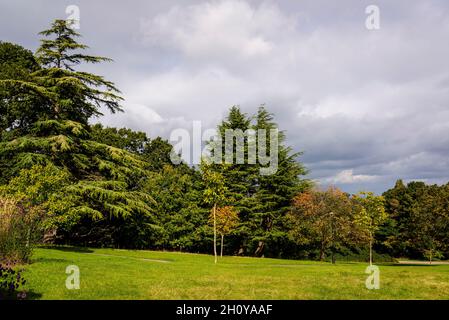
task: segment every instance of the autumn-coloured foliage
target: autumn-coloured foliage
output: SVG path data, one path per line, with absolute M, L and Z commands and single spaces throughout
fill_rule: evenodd
M 238 212 L 236 210 L 233 206 L 223 206 L 225 207 L 220 207 L 216 209 L 215 213 L 215 217 L 216 229 L 217 233 L 221 235 L 221 257 L 223 254 L 224 236 L 232 232 L 232 230 L 236 228 L 239 222 Z M 212 210 L 211 213 L 209 221 L 213 224 L 214 222 L 214 215 Z
M 298 244 L 316 244 L 320 247 L 319 259 L 324 261 L 326 250 L 331 246 L 334 252 L 336 247 L 342 244 L 349 242 L 353 236 L 354 226 L 352 216 L 352 203 L 350 197 L 339 189 L 334 187 L 330 187 L 326 190 L 313 190 L 302 193 L 296 196 L 293 200 L 292 210 L 289 215 L 292 225 L 291 234 Z

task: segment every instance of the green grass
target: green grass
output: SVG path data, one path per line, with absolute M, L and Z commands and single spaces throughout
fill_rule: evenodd
M 338 263 L 334 265 L 319 262 L 237 257 L 225 257 L 215 266 L 212 256 L 195 254 L 103 249 L 41 248 L 35 250 L 32 264 L 25 266 L 25 276 L 28 281 L 27 289 L 31 298 L 40 299 L 449 299 L 449 265 L 427 266 L 380 264 L 380 290 L 367 290 L 364 284 L 367 276 L 364 272 L 367 265 L 363 263 Z M 66 275 L 65 270 L 68 265 L 76 265 L 80 268 L 81 290 L 68 290 L 65 286 Z

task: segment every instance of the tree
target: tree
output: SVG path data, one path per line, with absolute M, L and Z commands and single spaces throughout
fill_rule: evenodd
M 337 246 L 347 243 L 351 240 L 353 230 L 352 215 L 352 205 L 348 195 L 337 188 L 330 187 L 326 190 L 312 190 L 298 194 L 293 200 L 293 207 L 288 217 L 292 224 L 290 234 L 295 239 L 298 244 L 311 244 L 318 243 L 319 251 L 319 259 L 324 261 L 326 250 L 330 247 L 332 250 L 332 262 L 335 263 L 334 253 Z
M 276 144 L 277 148 L 276 153 L 271 161 L 277 158 L 277 168 L 266 175 L 261 174 L 261 168 L 267 167 L 259 161 L 256 167 L 258 175 L 255 181 L 255 187 L 256 191 L 255 195 L 256 203 L 252 209 L 252 214 L 253 226 L 257 226 L 253 231 L 253 238 L 257 245 L 254 252 L 255 256 L 262 256 L 266 250 L 267 243 L 270 250 L 270 254 L 280 256 L 288 244 L 288 220 L 286 217 L 291 208 L 291 199 L 299 193 L 309 190 L 311 186 L 310 180 L 302 178 L 307 174 L 307 170 L 298 160 L 301 154 L 293 152 L 292 148 L 285 144 L 286 137 L 284 132 L 278 129 L 278 125 L 274 121 L 274 115 L 268 112 L 264 106 L 261 106 L 256 114 L 253 129 L 257 134 L 257 140 L 261 134 L 266 134 L 266 151 L 261 152 L 259 142 L 257 146 L 258 156 L 271 150 L 271 145 Z M 272 141 L 270 130 L 277 132 L 277 141 Z
M 104 127 L 100 124 L 96 124 L 90 127 L 90 131 L 91 139 L 100 143 L 108 145 L 128 151 L 137 154 L 142 154 L 144 149 L 150 141 L 145 132 L 137 132 L 127 128 L 119 128 Z
M 212 211 L 210 218 L 214 224 L 218 234 L 219 233 L 221 237 L 220 257 L 223 257 L 224 237 L 225 235 L 230 233 L 238 224 L 239 220 L 238 213 L 232 206 L 225 206 L 216 209 L 215 215 Z
M 413 240 L 414 246 L 431 264 L 434 259 L 442 258 L 444 250 L 446 250 L 448 237 L 447 230 L 447 226 L 449 222 L 448 205 L 449 204 L 447 190 L 447 186 L 442 186 L 433 185 L 426 186 L 425 190 L 421 195 L 419 199 L 412 208 L 410 222 L 413 228 L 410 232 Z
M 74 50 L 88 48 L 74 40 L 78 34 L 66 26 L 65 21 L 56 20 L 49 29 L 42 32 L 43 36 L 54 37 L 54 39 L 44 39 L 36 55 L 40 64 L 38 69 L 29 73 L 25 79 L 10 76 L 0 79 L 0 87 L 8 93 L 8 105 L 16 106 L 15 101 L 21 101 L 27 97 L 35 97 L 40 103 L 42 110 L 27 123 L 27 130 L 13 127 L 3 131 L 0 143 L 0 183 L 7 184 L 24 169 L 29 169 L 36 165 L 51 165 L 69 173 L 70 184 L 64 189 L 67 206 L 58 211 L 60 215 L 76 216 L 93 230 L 96 222 L 101 221 L 112 222 L 107 227 L 127 219 L 135 219 L 136 215 L 152 216 L 153 212 L 151 208 L 154 202 L 149 195 L 139 191 L 148 176 L 149 165 L 138 155 L 126 150 L 95 141 L 88 123 L 89 118 L 101 114 L 99 108 L 103 106 L 114 112 L 122 110 L 119 104 L 121 99 L 113 83 L 97 75 L 75 70 L 76 66 L 83 62 L 95 63 L 110 60 L 102 57 L 96 57 L 74 52 Z M 14 118 L 20 119 L 26 116 L 27 108 L 16 107 Z M 66 237 L 75 234 L 68 230 L 64 230 Z
M 174 249 L 182 251 L 199 252 L 209 251 L 211 237 L 207 225 L 207 217 L 209 210 L 203 207 L 203 184 L 199 172 L 191 168 L 186 168 L 184 166 L 177 166 L 165 165 L 162 170 L 152 173 L 146 182 L 142 191 L 149 194 L 156 202 L 154 209 L 155 218 L 160 231 L 156 237 L 146 238 L 154 241 L 147 246 L 162 249 Z
M 88 49 L 86 45 L 78 43 L 75 38 L 81 36 L 68 26 L 65 20 L 55 20 L 49 29 L 43 31 L 39 34 L 52 39 L 42 39 L 41 44 L 36 53 L 36 60 L 42 68 L 30 73 L 26 80 L 11 78 L 0 80 L 0 86 L 8 90 L 15 90 L 11 96 L 13 98 L 31 94 L 41 100 L 42 105 L 46 107 L 45 114 L 47 118 L 58 120 L 72 120 L 86 125 L 90 117 L 102 115 L 99 109 L 104 106 L 112 112 L 122 111 L 120 104 L 122 99 L 119 95 L 119 91 L 112 82 L 106 80 L 101 76 L 75 70 L 76 66 L 83 62 L 97 63 L 111 60 L 107 58 L 88 55 L 73 51 Z
M 18 131 L 22 134 L 27 131 L 34 122 L 45 115 L 45 102 L 41 98 L 26 92 L 21 92 L 19 87 L 9 85 L 8 81 L 31 81 L 31 74 L 41 68 L 35 59 L 32 52 L 18 45 L 4 42 L 0 42 L 0 140 L 5 139 L 14 134 Z
M 411 234 L 413 227 L 411 223 L 412 209 L 414 206 L 425 185 L 422 183 L 412 183 L 406 186 L 402 180 L 397 180 L 393 188 L 383 193 L 383 196 L 385 200 L 385 211 L 388 213 L 389 217 L 385 225 L 380 228 L 379 233 L 383 231 L 383 243 L 387 245 L 393 255 L 400 256 L 415 256 L 414 242 Z M 389 227 L 387 230 L 384 226 Z
M 291 148 L 284 145 L 285 139 L 284 133 L 278 131 L 272 115 L 264 107 L 260 107 L 256 115 L 251 117 L 241 111 L 239 107 L 233 106 L 224 120 L 218 125 L 219 143 L 222 148 L 221 163 L 226 163 L 225 167 L 221 170 L 227 190 L 226 196 L 239 213 L 240 223 L 234 235 L 234 248 L 241 254 L 247 253 L 257 256 L 262 256 L 267 253 L 273 256 L 281 256 L 288 246 L 289 240 L 285 217 L 290 208 L 291 200 L 294 195 L 309 188 L 310 183 L 301 177 L 307 172 L 297 158 L 300 154 L 292 152 Z M 265 152 L 265 157 L 271 156 L 274 163 L 264 163 L 262 148 L 258 142 L 254 147 L 253 142 L 261 140 L 265 138 L 265 146 L 270 152 Z M 270 129 L 277 132 L 277 141 L 271 141 Z M 277 166 L 267 175 L 262 173 L 268 172 L 270 164 Z M 271 145 L 278 146 L 276 150 L 272 153 Z M 212 148 L 216 146 L 216 142 L 211 144 Z M 232 152 L 230 157 L 228 151 Z
M 54 119 L 69 119 L 87 124 L 88 119 L 94 116 L 103 115 L 99 110 L 103 105 L 113 113 L 123 110 L 119 103 L 123 99 L 118 95 L 120 92 L 113 83 L 100 76 L 85 72 L 76 71 L 75 67 L 83 62 L 94 63 L 112 61 L 108 58 L 83 54 L 75 51 L 89 49 L 86 45 L 78 43 L 75 39 L 81 35 L 69 26 L 65 20 L 55 20 L 49 29 L 39 33 L 46 37 L 53 37 L 53 39 L 42 39 L 41 44 L 36 53 L 37 59 L 44 68 L 34 74 L 37 84 L 41 87 L 39 91 L 51 101 Z
M 201 168 L 204 185 L 204 202 L 212 206 L 213 223 L 214 235 L 214 253 L 215 263 L 217 263 L 217 250 L 216 246 L 217 236 L 217 225 L 216 210 L 218 205 L 225 201 L 226 188 L 224 183 L 223 176 L 220 172 L 214 171 L 211 165 L 207 161 L 203 159 L 201 164 Z
M 357 225 L 361 227 L 366 233 L 369 240 L 369 261 L 371 266 L 373 259 L 372 249 L 375 238 L 375 234 L 379 229 L 382 224 L 387 220 L 388 216 L 385 210 L 385 199 L 381 196 L 377 196 L 370 192 L 363 192 L 363 191 L 353 196 L 354 201 L 359 205 L 356 215 L 355 220 Z

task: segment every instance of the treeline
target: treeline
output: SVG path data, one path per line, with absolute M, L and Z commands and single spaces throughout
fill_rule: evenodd
M 449 183 L 444 185 L 428 185 L 423 182 L 412 181 L 405 185 L 402 180 L 398 180 L 393 188 L 384 193 L 386 211 L 388 212 L 389 218 L 378 233 L 379 242 L 377 246 L 377 250 L 385 252 L 393 256 L 402 257 L 434 259 L 449 259 Z
M 40 242 L 100 247 L 175 250 L 211 253 L 213 242 L 221 244 L 225 254 L 295 258 L 327 259 L 331 257 L 360 256 L 368 261 L 370 248 L 384 255 L 434 258 L 447 258 L 449 187 L 427 186 L 422 183 L 398 184 L 381 197 L 368 192 L 350 196 L 337 189 L 315 190 L 311 181 L 306 178 L 307 171 L 299 161 L 300 155 L 287 146 L 282 130 L 276 138 L 277 158 L 276 170 L 267 175 L 262 173 L 267 164 L 249 163 L 248 136 L 244 136 L 244 163 L 226 162 L 224 151 L 218 163 L 203 161 L 199 168 L 171 162 L 172 145 L 160 138 L 150 139 L 145 133 L 90 124 L 92 117 L 101 116 L 100 108 L 104 107 L 113 112 L 121 112 L 121 96 L 114 84 L 100 76 L 78 70 L 80 63 L 98 63 L 109 59 L 79 53 L 87 47 L 76 41 L 78 34 L 67 26 L 65 21 L 56 20 L 49 29 L 40 33 L 45 37 L 35 54 L 16 44 L 0 42 L 0 260 L 27 261 L 33 243 Z M 273 117 L 262 105 L 255 115 L 247 115 L 237 107 L 232 107 L 227 116 L 217 127 L 220 139 L 224 142 L 227 130 L 254 131 L 278 129 Z M 237 141 L 230 147 L 237 152 Z M 209 143 L 212 150 L 216 140 Z M 223 151 L 228 147 L 222 143 Z

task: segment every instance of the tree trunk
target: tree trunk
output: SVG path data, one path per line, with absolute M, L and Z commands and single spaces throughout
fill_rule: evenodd
M 372 259 L 373 261 L 372 257 L 373 253 L 372 255 L 372 235 L 370 232 L 370 237 L 369 250 L 370 248 L 369 257 L 369 261 L 371 267 L 372 264 Z
M 216 205 L 215 203 L 213 209 L 214 227 L 214 257 L 215 265 L 217 262 L 217 249 L 216 242 L 217 238 L 216 225 Z
M 258 246 L 255 252 L 255 256 L 262 256 L 264 248 L 265 243 L 263 242 L 265 241 L 259 241 Z
M 221 238 L 221 246 L 220 250 L 221 248 L 220 256 L 222 259 L 223 255 L 223 250 L 224 240 L 224 236 L 222 233 Z
M 320 261 L 324 261 L 325 257 L 325 248 L 324 241 L 321 245 L 320 250 Z
M 26 246 L 28 249 L 30 245 L 31 232 L 31 229 L 29 227 L 27 230 Z

